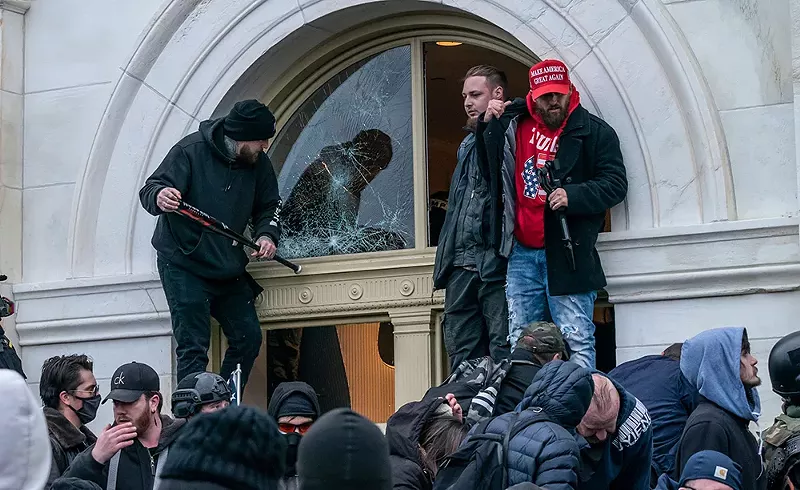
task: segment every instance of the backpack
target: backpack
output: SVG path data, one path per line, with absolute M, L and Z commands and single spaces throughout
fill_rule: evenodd
M 447 393 L 452 393 L 460 403 L 464 412 L 465 424 L 470 427 L 485 419 L 493 416 L 494 406 L 500 387 L 512 364 L 517 362 L 505 359 L 496 364 L 489 355 L 481 358 L 464 361 L 456 367 L 452 374 L 439 385 L 428 390 L 422 400 L 426 401 L 432 398 L 445 397 Z
M 486 428 L 493 419 L 484 420 L 477 425 L 465 443 L 443 463 L 437 474 L 433 490 L 504 490 L 508 488 L 508 453 L 509 441 L 526 428 L 540 422 L 551 421 L 545 412 L 539 411 L 532 418 L 518 423 L 516 414 L 507 431 L 503 434 L 486 433 Z

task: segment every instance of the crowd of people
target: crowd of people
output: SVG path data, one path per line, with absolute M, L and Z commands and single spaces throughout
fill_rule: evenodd
M 565 64 L 549 59 L 531 67 L 527 98 L 508 100 L 506 75 L 492 66 L 478 65 L 467 72 L 462 90 L 468 133 L 461 145 L 436 254 L 433 284 L 446 290 L 443 327 L 451 375 L 416 401 L 401 406 L 387 421 L 384 434 L 376 424 L 345 406 L 322 413 L 316 388 L 300 381 L 283 382 L 270 391 L 267 411 L 241 405 L 227 379 L 238 370 L 238 389 L 244 389 L 263 339 L 254 300 L 262 288 L 245 270 L 249 260 L 240 240 L 212 233 L 179 216 L 188 203 L 201 207 L 242 233 L 252 223 L 252 258 L 274 258 L 281 233 L 280 204 L 275 173 L 265 153 L 277 121 L 267 107 L 254 100 L 238 102 L 227 116 L 201 123 L 199 129 L 176 144 L 140 191 L 141 205 L 159 219 L 152 239 L 177 346 L 177 387 L 170 397 L 171 417 L 165 414 L 160 378 L 152 366 L 132 361 L 114 371 L 107 394 L 95 379 L 92 360 L 85 354 L 56 355 L 43 363 L 39 385 L 40 405 L 27 385 L 12 344 L 0 333 L 0 378 L 5 396 L 0 398 L 0 490 L 85 489 L 126 490 L 247 490 L 254 489 L 400 490 L 535 489 L 560 490 L 783 490 L 798 485 L 800 453 L 800 331 L 786 336 L 773 347 L 768 363 L 773 390 L 784 399 L 783 412 L 769 429 L 760 431 L 759 372 L 746 329 L 739 327 L 712 328 L 654 355 L 623 363 L 607 373 L 597 370 L 592 310 L 598 290 L 607 284 L 595 245 L 609 209 L 626 198 L 627 181 L 618 138 L 609 125 L 583 108 Z M 229 343 L 219 374 L 207 372 L 211 317 L 217 318 Z M 111 401 L 114 415 L 97 435 L 88 428 L 101 404 Z
M 211 372 L 192 373 L 181 380 L 170 397 L 172 417 L 163 413 L 164 400 L 157 371 L 144 363 L 131 362 L 118 367 L 105 394 L 94 377 L 92 359 L 78 354 L 55 356 L 44 362 L 39 385 L 40 405 L 20 373 L 0 368 L 0 379 L 6 395 L 1 400 L 0 490 L 70 489 L 145 490 L 331 489 L 420 490 L 445 489 L 635 489 L 743 490 L 795 488 L 800 474 L 800 453 L 797 449 L 800 403 L 800 331 L 780 339 L 770 354 L 769 369 L 774 391 L 784 397 L 783 413 L 769 430 L 756 436 L 748 430 L 750 422 L 759 422 L 758 368 L 744 327 L 712 328 L 656 354 L 624 363 L 607 374 L 574 364 L 558 328 L 553 323 L 535 322 L 521 331 L 513 357 L 496 364 L 490 356 L 464 361 L 443 384 L 432 388 L 418 401 L 403 404 L 388 420 L 384 435 L 376 424 L 346 407 L 322 413 L 315 388 L 303 382 L 285 382 L 276 387 L 266 411 L 236 403 L 227 380 Z M 113 402 L 113 419 L 96 435 L 86 425 L 95 419 L 100 403 Z

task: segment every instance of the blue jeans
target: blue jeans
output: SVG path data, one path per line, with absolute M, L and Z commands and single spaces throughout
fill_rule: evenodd
M 550 296 L 548 287 L 545 249 L 531 249 L 515 241 L 508 265 L 506 292 L 509 312 L 509 339 L 513 350 L 525 327 L 534 321 L 545 321 L 548 308 L 553 321 L 561 331 L 570 353 L 570 360 L 586 368 L 595 368 L 596 357 L 594 333 L 595 326 L 592 320 L 596 292 L 559 296 Z

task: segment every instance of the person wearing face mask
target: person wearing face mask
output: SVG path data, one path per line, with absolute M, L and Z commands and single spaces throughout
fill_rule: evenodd
M 93 362 L 85 355 L 74 354 L 49 358 L 43 364 L 39 388 L 52 449 L 52 462 L 49 477 L 45 488 L 49 489 L 54 481 L 61 476 L 77 455 L 94 443 L 97 438 L 86 425 L 94 419 L 101 401 L 97 383 L 93 371 Z
M 172 412 L 175 417 L 188 419 L 200 413 L 209 413 L 230 407 L 231 393 L 230 388 L 224 378 L 214 373 L 208 372 L 199 372 L 191 374 L 179 382 L 176 390 L 171 397 Z
M 311 426 L 320 416 L 320 407 L 317 394 L 311 386 L 303 382 L 284 382 L 277 386 L 269 403 L 268 412 L 278 423 L 279 430 L 284 436 L 287 442 L 286 465 L 283 481 L 285 490 L 296 490 L 298 486 L 297 460 L 298 450 L 302 436 L 309 430 Z

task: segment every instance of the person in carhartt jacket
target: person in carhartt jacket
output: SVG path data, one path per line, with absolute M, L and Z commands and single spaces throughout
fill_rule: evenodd
M 549 421 L 534 422 L 509 440 L 507 459 L 509 486 L 528 481 L 549 490 L 575 490 L 579 488 L 578 473 L 580 466 L 580 449 L 575 430 L 591 403 L 594 385 L 590 372 L 573 363 L 556 360 L 546 364 L 537 374 L 515 411 L 493 419 L 486 428 L 485 433 L 505 434 L 515 426 L 534 416 L 540 411 L 547 415 Z
M 52 449 L 52 462 L 48 482 L 45 488 L 50 488 L 53 482 L 64 473 L 76 456 L 93 444 L 97 438 L 86 425 L 95 418 L 101 399 L 97 382 L 93 373 L 93 362 L 85 355 L 68 355 L 49 358 L 44 362 L 39 385 L 40 397 L 44 406 L 43 411 L 47 425 Z
M 449 357 L 451 371 L 464 361 L 489 355 L 497 362 L 507 357 L 510 351 L 505 290 L 507 260 L 492 247 L 484 233 L 491 219 L 489 202 L 490 198 L 489 176 L 479 168 L 476 141 L 477 116 L 486 111 L 489 102 L 502 103 L 507 89 L 507 80 L 504 73 L 491 66 L 480 65 L 470 69 L 465 76 L 462 95 L 468 119 L 466 130 L 469 131 L 458 149 L 456 166 L 450 187 L 445 218 L 438 240 L 433 280 L 435 289 L 446 289 L 443 325 L 445 346 Z
M 680 364 L 681 370 L 689 382 L 696 387 L 700 395 L 699 404 L 687 421 L 677 449 L 674 476 L 680 475 L 692 455 L 703 450 L 713 450 L 722 453 L 741 466 L 742 474 L 742 487 L 751 490 L 765 490 L 767 486 L 767 475 L 761 457 L 761 443 L 749 430 L 750 422 L 758 422 L 761 411 L 760 398 L 756 387 L 760 385 L 756 358 L 752 355 L 746 329 L 739 327 L 727 327 L 707 330 L 684 342 Z
M 593 308 L 598 290 L 607 284 L 595 245 L 604 224 L 607 210 L 621 202 L 627 194 L 627 180 L 618 138 L 613 128 L 581 106 L 579 91 L 570 81 L 567 68 L 560 60 L 545 60 L 531 68 L 529 75 L 531 89 L 525 100 L 519 98 L 509 105 L 498 104 L 490 105 L 478 124 L 477 152 L 484 170 L 490 177 L 490 206 L 493 217 L 487 237 L 502 256 L 508 257 L 507 290 L 510 323 L 509 328 L 511 345 L 515 345 L 522 329 L 531 322 L 546 320 L 547 310 L 561 330 L 569 348 L 572 361 L 587 368 L 595 368 Z M 561 182 L 549 196 L 541 184 L 538 171 L 552 161 L 553 177 Z M 564 212 L 572 246 L 571 254 L 565 246 L 559 215 Z
M 256 258 L 273 258 L 281 231 L 279 220 L 280 200 L 276 176 L 270 161 L 263 151 L 275 131 L 275 118 L 267 107 L 254 99 L 237 103 L 226 117 L 201 122 L 198 131 L 187 136 L 173 146 L 160 165 L 148 179 L 138 195 L 146 212 L 159 217 L 151 242 L 157 252 L 157 266 L 169 308 L 177 347 L 177 379 L 183 379 L 191 373 L 206 371 L 210 338 L 209 315 L 218 320 L 229 344 L 219 374 L 226 379 L 241 363 L 243 387 L 261 348 L 262 334 L 253 299 L 263 290 L 245 270 L 249 260 L 242 244 L 207 231 L 201 226 L 176 213 L 182 200 L 227 224 L 235 232 L 244 233 L 249 220 L 252 220 L 254 241 L 261 248 L 249 255 Z

